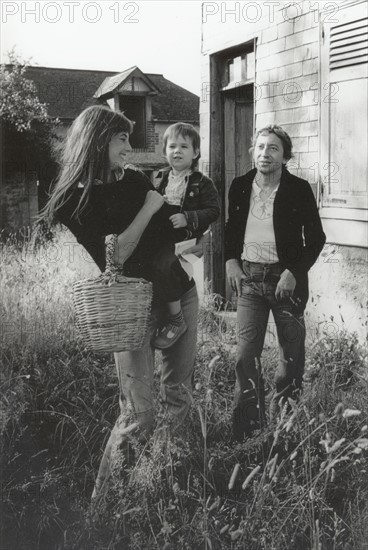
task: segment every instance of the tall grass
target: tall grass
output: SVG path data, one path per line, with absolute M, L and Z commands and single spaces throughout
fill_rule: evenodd
M 309 352 L 304 395 L 298 404 L 291 402 L 291 413 L 283 411 L 275 424 L 242 443 L 233 444 L 229 431 L 234 377 L 235 328 L 218 315 L 216 297 L 208 296 L 200 315 L 199 342 L 194 383 L 193 405 L 187 422 L 176 438 L 159 429 L 147 446 L 132 440 L 134 460 L 127 463 L 124 453 L 117 457 L 108 493 L 91 507 L 90 497 L 102 450 L 118 412 L 118 389 L 112 355 L 95 355 L 87 351 L 74 328 L 70 291 L 72 280 L 94 273 L 90 263 L 83 260 L 68 233 L 61 232 L 54 241 L 34 245 L 31 239 L 21 242 L 10 240 L 2 246 L 1 307 L 2 320 L 1 354 L 2 512 L 3 521 L 2 546 L 18 550 L 197 549 L 302 550 L 364 550 L 368 539 L 367 486 L 367 388 L 366 357 L 354 336 L 345 332 L 320 339 Z M 268 389 L 272 388 L 277 349 L 265 350 L 262 362 Z

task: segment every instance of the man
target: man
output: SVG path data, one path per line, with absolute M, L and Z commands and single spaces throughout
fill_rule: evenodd
M 233 414 L 233 434 L 236 440 L 241 440 L 263 425 L 265 420 L 265 406 L 264 385 L 260 362 L 270 308 L 274 316 L 280 349 L 280 359 L 276 375 L 276 392 L 271 403 L 271 416 L 277 413 L 279 401 L 284 402 L 290 397 L 296 400 L 301 390 L 305 358 L 305 327 L 303 314 L 308 298 L 308 271 L 318 258 L 326 239 L 322 226 L 313 192 L 308 182 L 289 173 L 285 166 L 292 156 L 292 143 L 290 137 L 280 126 L 271 125 L 258 131 L 253 141 L 253 149 L 255 168 L 246 174 L 233 180 L 229 193 L 229 210 L 225 233 L 225 253 L 227 276 L 232 289 L 236 292 L 238 299 L 237 317 L 238 337 L 236 365 L 236 383 Z

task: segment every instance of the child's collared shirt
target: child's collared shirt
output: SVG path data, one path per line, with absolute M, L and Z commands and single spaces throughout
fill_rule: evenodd
M 168 175 L 168 182 L 165 191 L 165 199 L 168 204 L 178 206 L 182 206 L 184 199 L 188 183 L 189 176 L 192 172 L 191 170 L 187 170 L 179 173 L 178 175 L 174 175 L 173 171 L 171 169 Z
M 193 170 L 187 172 L 187 180 L 181 205 L 175 207 L 186 216 L 187 222 L 185 229 L 187 233 L 186 239 L 195 238 L 200 237 L 218 217 L 220 213 L 220 207 L 218 193 L 216 188 L 212 180 L 197 170 Z M 172 171 L 170 166 L 159 171 L 156 177 L 159 181 L 156 185 L 156 189 L 165 197 L 167 195 L 167 191 L 169 176 Z

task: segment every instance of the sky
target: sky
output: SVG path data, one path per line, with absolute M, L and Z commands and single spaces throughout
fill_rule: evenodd
M 138 66 L 144 73 L 161 73 L 168 79 L 198 95 L 200 90 L 201 20 L 201 0 L 171 1 L 159 1 L 149 0 L 132 2 L 111 0 L 101 0 L 94 2 L 88 0 L 70 1 L 1 1 L 1 62 L 7 62 L 7 52 L 14 47 L 17 54 L 23 59 L 31 59 L 31 65 L 80 69 L 91 69 L 120 72 L 134 65 Z

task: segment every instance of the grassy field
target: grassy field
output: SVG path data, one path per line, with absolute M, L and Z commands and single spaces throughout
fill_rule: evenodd
M 305 391 L 301 400 L 287 416 L 284 411 L 275 427 L 256 433 L 253 439 L 240 444 L 231 443 L 229 428 L 234 377 L 233 373 L 235 330 L 217 315 L 216 298 L 209 295 L 201 311 L 193 404 L 190 416 L 180 436 L 166 441 L 155 437 L 145 448 L 132 440 L 133 459 L 128 464 L 123 457 L 116 463 L 112 484 L 105 498 L 92 508 L 90 498 L 101 454 L 118 412 L 118 387 L 112 355 L 93 355 L 85 348 L 74 327 L 71 293 L 71 281 L 98 272 L 83 256 L 68 233 L 61 232 L 53 240 L 33 247 L 32 240 L 8 240 L 1 248 L 1 400 L 0 423 L 2 439 L 1 474 L 2 528 L 0 550 L 162 550 L 197 549 L 220 550 L 363 550 L 368 548 L 367 423 L 368 396 L 366 358 L 354 335 L 344 332 L 316 340 L 308 351 Z M 262 360 L 268 389 L 272 388 L 273 367 L 277 358 L 277 349 L 266 349 Z

